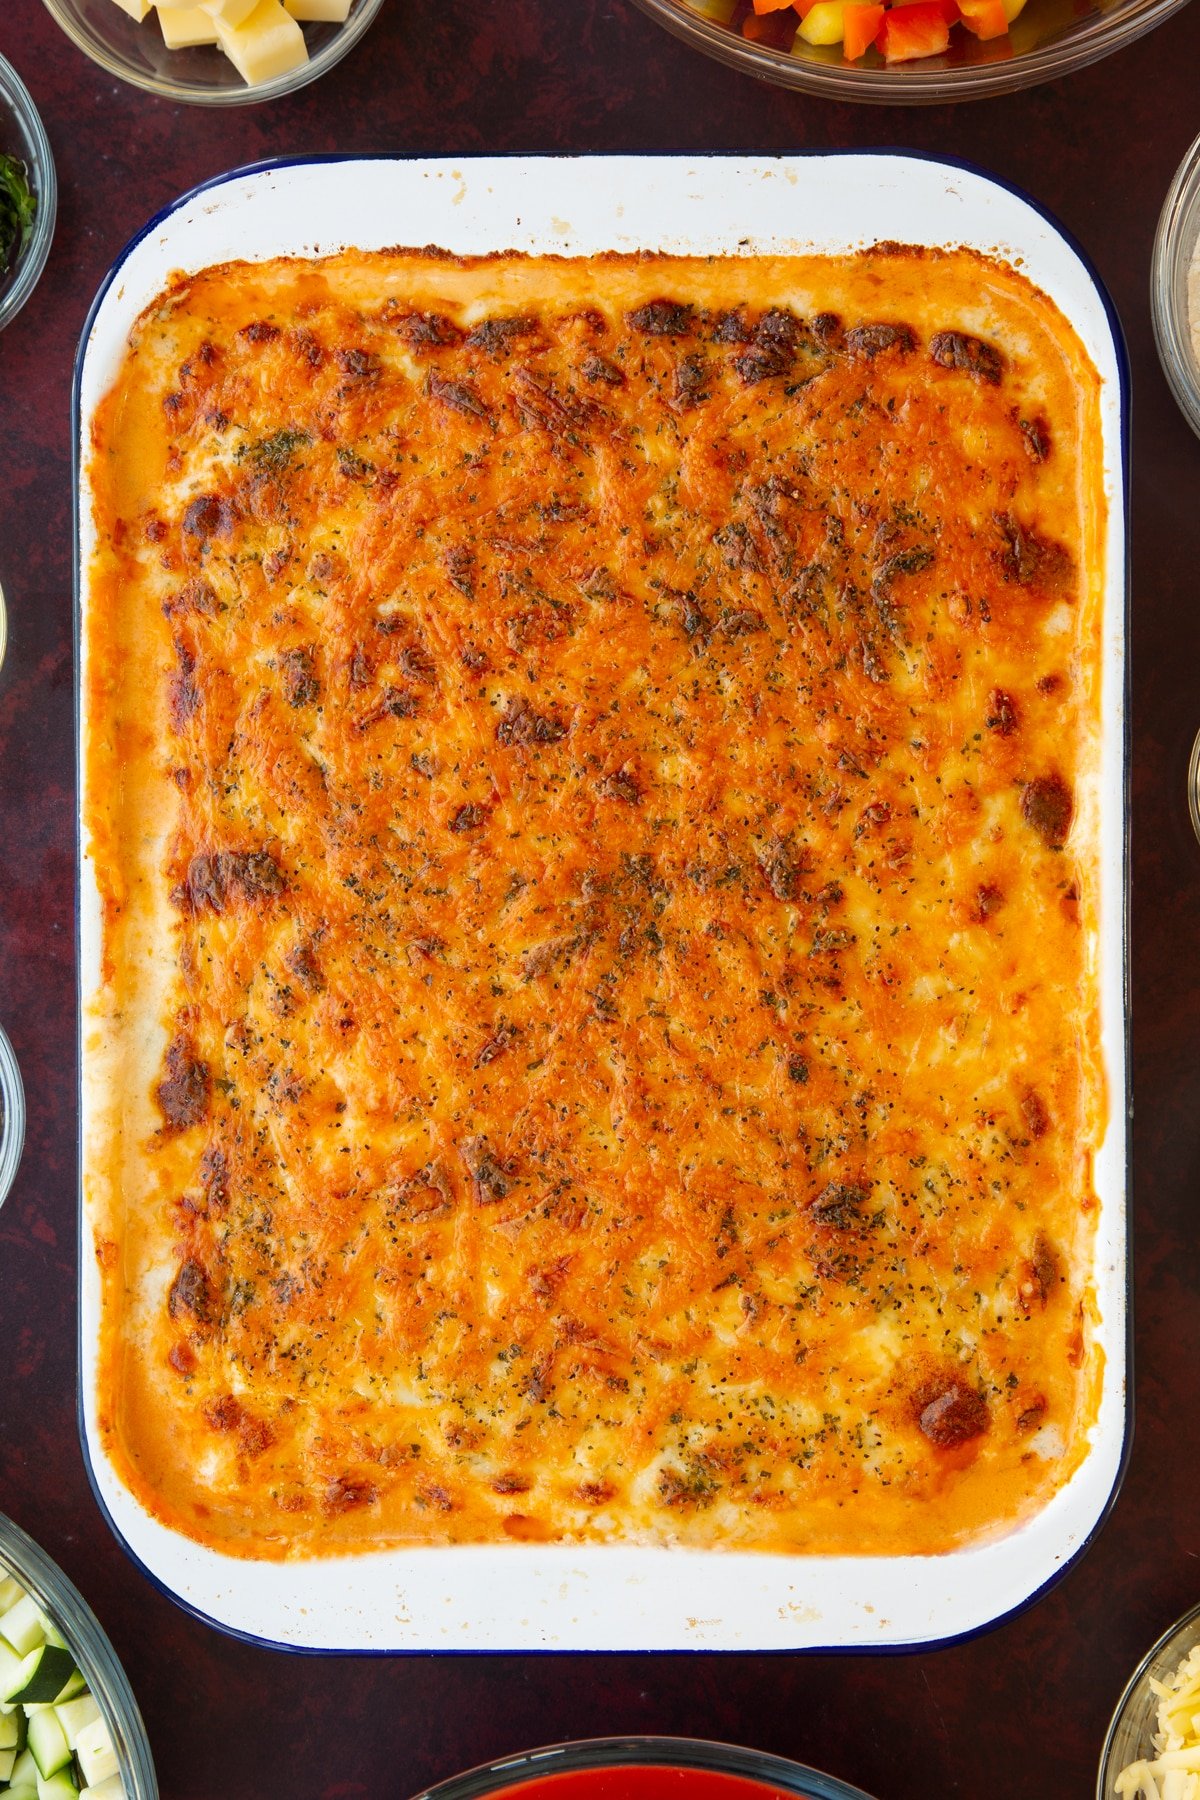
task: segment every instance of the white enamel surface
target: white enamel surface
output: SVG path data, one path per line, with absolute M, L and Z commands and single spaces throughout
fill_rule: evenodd
M 117 1480 L 100 1444 L 94 1399 L 99 1290 L 94 1257 L 81 1256 L 81 1387 L 86 1439 L 99 1496 L 130 1550 L 181 1602 L 231 1630 L 293 1647 L 365 1650 L 870 1648 L 929 1642 L 977 1629 L 1033 1596 L 1088 1541 L 1118 1478 L 1125 1431 L 1126 1271 L 1124 969 L 1124 514 L 1119 363 L 1103 301 L 1071 245 L 1028 203 L 975 173 L 902 155 L 764 159 L 621 158 L 339 162 L 257 171 L 191 196 L 126 253 L 92 323 L 80 378 L 81 457 L 92 411 L 116 375 L 129 325 L 174 273 L 236 258 L 432 243 L 463 254 L 508 249 L 569 254 L 644 249 L 723 254 L 852 249 L 882 239 L 930 245 L 969 245 L 1015 262 L 1071 319 L 1101 375 L 1105 473 L 1109 507 L 1103 685 L 1101 990 L 1110 1122 L 1095 1165 L 1100 1211 L 1096 1282 L 1106 1380 L 1089 1454 L 1074 1478 L 1038 1516 L 999 1542 L 935 1558 L 814 1558 L 529 1544 L 401 1551 L 279 1565 L 238 1561 L 191 1543 L 153 1522 Z M 87 854 L 81 860 L 81 982 L 85 1012 L 99 977 L 98 904 Z M 85 571 L 91 546 L 90 498 L 84 475 L 80 553 Z M 82 655 L 87 658 L 87 580 L 82 581 Z M 84 1142 L 88 1136 L 89 1090 L 84 1068 Z

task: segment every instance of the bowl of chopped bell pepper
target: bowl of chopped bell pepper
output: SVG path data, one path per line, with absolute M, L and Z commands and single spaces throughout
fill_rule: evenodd
M 17 72 L 0 56 L 0 331 L 13 319 L 29 297 L 45 266 L 54 232 L 57 193 L 55 169 L 49 142 L 34 102 Z
M 1070 0 L 634 0 L 638 6 L 676 36 L 728 64 L 766 80 L 829 97 L 893 104 L 942 102 L 998 94 L 1055 79 L 1098 60 L 1145 33 L 1186 4 L 1184 0 Z

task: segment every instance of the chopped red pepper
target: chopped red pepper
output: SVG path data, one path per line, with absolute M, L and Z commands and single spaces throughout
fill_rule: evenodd
M 916 0 L 916 4 L 907 4 L 891 7 L 883 20 L 878 45 L 888 63 L 939 55 L 948 48 L 950 27 L 940 0 Z

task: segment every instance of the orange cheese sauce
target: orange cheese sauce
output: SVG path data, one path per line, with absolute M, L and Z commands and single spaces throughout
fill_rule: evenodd
M 86 832 L 103 912 L 104 984 L 84 1023 L 92 1117 L 86 1200 L 105 1283 L 100 1412 L 107 1451 L 129 1487 L 169 1525 L 235 1554 L 268 1557 L 513 1537 L 837 1552 L 933 1552 L 1007 1529 L 1045 1502 L 1084 1456 L 1100 1378 L 1092 1327 L 1092 1155 L 1104 1125 L 1096 1002 L 1096 787 L 1103 522 L 1096 376 L 1064 318 L 1016 272 L 972 255 L 889 248 L 841 259 L 479 259 L 402 252 L 216 268 L 178 281 L 139 320 L 121 376 L 91 425 L 96 549 L 86 580 Z

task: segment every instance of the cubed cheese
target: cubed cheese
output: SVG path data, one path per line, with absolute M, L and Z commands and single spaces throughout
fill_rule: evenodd
M 218 43 L 217 27 L 212 17 L 197 6 L 168 7 L 158 0 L 158 16 L 164 42 L 167 48 L 171 50 L 193 46 Z
M 297 21 L 345 23 L 351 10 L 352 0 L 283 0 L 286 10 Z
M 142 21 L 151 10 L 151 0 L 114 0 L 114 3 L 136 21 Z
M 219 20 L 231 28 L 238 28 L 248 19 L 258 3 L 258 0 L 198 0 L 199 6 L 215 20 Z
M 306 62 L 309 56 L 300 25 L 286 12 L 279 0 L 259 0 L 242 26 L 232 29 L 223 18 L 215 18 L 220 45 L 248 85 L 259 85 L 288 72 Z

